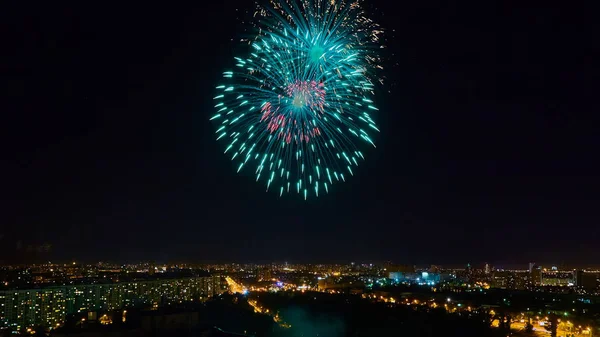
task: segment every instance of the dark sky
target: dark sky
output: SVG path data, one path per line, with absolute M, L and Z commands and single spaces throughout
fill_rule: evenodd
M 135 261 L 149 259 L 165 261 L 303 261 L 310 262 L 391 260 L 407 263 L 524 263 L 529 262 L 586 264 L 599 262 L 600 171 L 597 111 L 599 42 L 592 34 L 593 9 L 560 6 L 528 7 L 527 1 L 371 1 L 380 11 L 376 16 L 388 31 L 387 83 L 378 93 L 380 135 L 375 139 L 379 147 L 366 152 L 367 160 L 348 183 L 336 186 L 329 195 L 306 202 L 292 195 L 280 199 L 276 193 L 267 193 L 251 176 L 235 175 L 235 168 L 214 139 L 210 118 L 214 86 L 224 68 L 232 66 L 232 56 L 248 50 L 239 46 L 240 27 L 235 8 L 252 9 L 251 1 L 229 0 L 173 5 L 169 2 L 126 5 L 36 6 L 6 10 L 1 23 L 9 38 L 2 46 L 2 72 L 9 81 L 2 91 L 2 201 L 0 246 L 5 261 L 10 261 L 18 246 L 53 244 L 47 259 Z

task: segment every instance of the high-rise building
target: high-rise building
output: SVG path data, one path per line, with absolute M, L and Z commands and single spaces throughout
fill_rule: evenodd
M 387 264 L 385 269 L 387 272 L 389 279 L 401 279 L 403 275 L 416 272 L 415 271 L 415 267 L 411 265 L 405 265 Z
M 67 314 L 104 310 L 112 310 L 143 305 L 150 307 L 155 307 L 187 301 L 193 301 L 204 300 L 222 292 L 220 275 L 214 275 L 205 277 L 196 277 L 173 279 L 147 280 L 105 284 L 92 284 L 61 286 L 36 289 L 0 290 L 0 328 L 6 328 L 14 330 L 41 325 L 47 327 L 55 327 L 63 322 Z
M 576 286 L 582 289 L 589 290 L 589 291 L 594 290 L 598 287 L 598 274 L 589 272 L 586 272 L 582 270 L 578 270 L 576 273 Z
M 533 266 L 535 267 L 530 271 L 530 282 L 531 286 L 540 286 L 541 284 L 541 268 L 537 266 Z
M 507 289 L 516 290 L 521 290 L 526 289 L 528 278 L 529 280 L 529 274 L 526 272 L 504 271 L 494 271 L 491 286 L 493 288 Z
M 542 271 L 540 276 L 541 276 L 540 284 L 543 286 L 574 286 L 576 283 L 576 271 L 561 271 L 553 269 L 552 271 Z

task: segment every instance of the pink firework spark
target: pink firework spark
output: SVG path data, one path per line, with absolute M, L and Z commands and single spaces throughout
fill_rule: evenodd
M 292 142 L 304 142 L 308 143 L 312 138 L 321 134 L 320 129 L 314 125 L 307 123 L 311 116 L 321 118 L 323 112 L 325 101 L 325 88 L 323 82 L 297 80 L 286 87 L 286 94 L 291 100 L 291 108 L 281 108 L 281 95 L 276 105 L 269 102 L 265 103 L 261 109 L 262 113 L 261 122 L 266 121 L 269 132 L 277 135 L 277 139 L 284 139 L 288 144 Z
M 301 81 L 297 80 L 287 86 L 286 92 L 290 98 L 294 100 L 292 104 L 299 107 L 309 107 L 312 111 L 322 112 L 325 101 L 325 91 L 323 82 L 309 81 Z

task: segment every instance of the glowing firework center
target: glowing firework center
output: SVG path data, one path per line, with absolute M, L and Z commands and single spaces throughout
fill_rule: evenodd
M 292 100 L 292 105 L 296 108 L 302 108 L 306 107 L 315 113 L 319 112 L 322 113 L 325 100 L 325 91 L 323 83 L 314 81 L 300 81 L 299 80 L 288 85 L 286 89 L 288 95 Z
M 268 131 L 279 138 L 283 138 L 286 143 L 297 142 L 304 142 L 308 143 L 312 138 L 321 134 L 313 118 L 321 118 L 324 110 L 325 100 L 325 89 L 323 82 L 297 80 L 287 85 L 285 89 L 286 93 L 286 97 L 279 97 L 279 101 L 275 104 L 268 102 L 263 105 L 261 109 L 262 113 L 261 122 L 266 122 Z
M 325 52 L 324 48 L 316 45 L 312 47 L 310 51 L 310 59 L 314 62 L 316 62 L 323 57 Z

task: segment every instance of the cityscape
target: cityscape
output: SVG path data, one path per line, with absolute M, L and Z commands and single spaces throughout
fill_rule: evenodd
M 8 1 L 2 12 L 2 79 L 7 81 L 0 94 L 2 153 L 0 168 L 0 337 L 600 337 L 600 140 L 598 128 L 600 59 L 598 12 L 586 1 L 227 0 L 223 1 L 118 2 Z
M 591 336 L 600 332 L 600 269 L 574 269 L 530 263 L 522 269 L 509 270 L 496 268 L 491 264 L 474 265 L 465 264 L 463 268 L 447 268 L 437 265 L 423 267 L 390 263 L 308 264 L 277 263 L 265 264 L 169 264 L 147 263 L 118 265 L 109 263 L 81 264 L 74 262 L 49 264 L 3 266 L 0 270 L 0 330 L 9 333 L 33 334 L 40 331 L 60 335 L 75 327 L 80 332 L 119 324 L 124 330 L 127 322 L 143 326 L 146 317 L 169 316 L 169 312 L 193 313 L 213 302 L 227 298 L 241 308 L 272 320 L 275 329 L 292 331 L 296 328 L 295 319 L 281 302 L 282 298 L 305 298 L 320 301 L 342 299 L 370 306 L 384 305 L 387 310 L 409 309 L 419 312 L 438 312 L 468 321 L 483 322 L 490 333 L 545 336 Z M 248 322 L 246 327 L 220 326 L 218 332 L 254 335 L 255 324 Z

